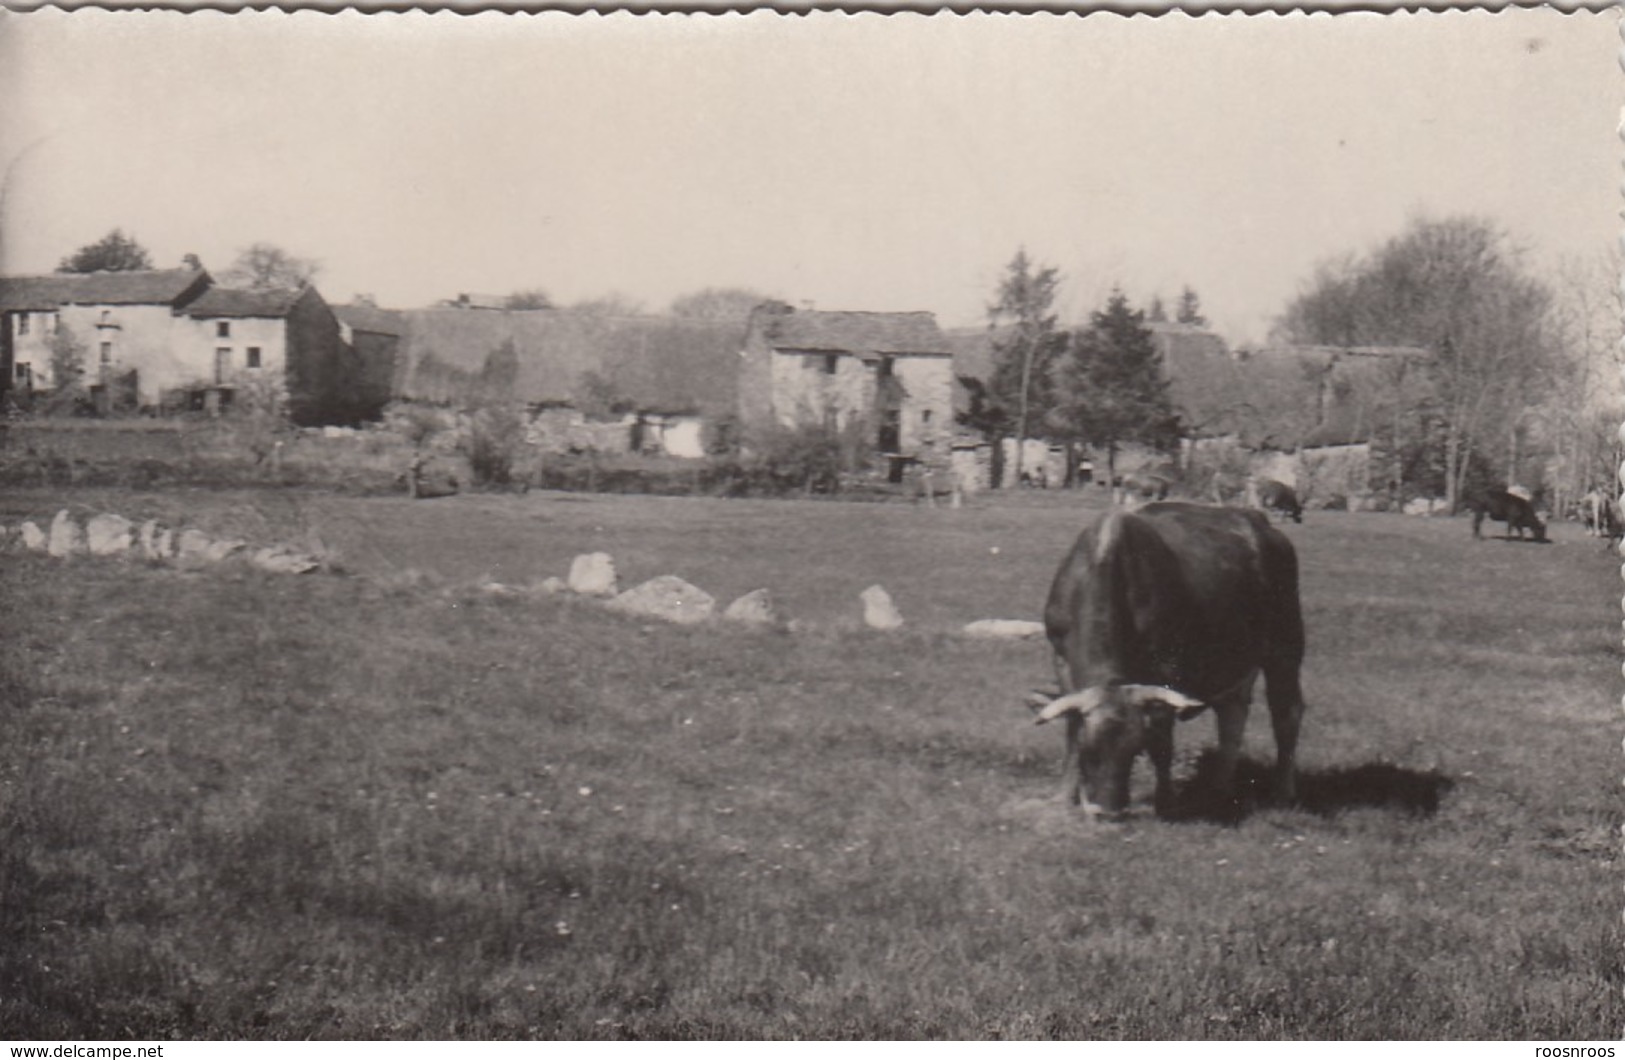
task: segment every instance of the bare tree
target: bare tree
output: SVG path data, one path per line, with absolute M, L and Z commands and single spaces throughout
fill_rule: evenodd
M 239 252 L 238 256 L 231 266 L 221 272 L 218 278 L 226 286 L 254 289 L 279 289 L 296 288 L 312 282 L 320 270 L 320 264 L 316 260 L 297 256 L 269 242 L 257 242 Z
M 1278 322 L 1277 331 L 1293 341 L 1319 344 L 1413 346 L 1429 351 L 1422 367 L 1439 429 L 1444 485 L 1452 511 L 1458 506 L 1477 457 L 1481 464 L 1494 464 L 1496 447 L 1521 428 L 1518 411 L 1539 401 L 1550 383 L 1554 341 L 1551 291 L 1526 271 L 1519 250 L 1501 229 L 1478 218 L 1458 217 L 1440 220 L 1420 219 L 1363 259 L 1347 258 L 1323 266 Z
M 734 318 L 745 319 L 756 306 L 769 300 L 768 296 L 749 289 L 733 287 L 720 288 L 707 288 L 681 296 L 673 300 L 670 306 L 671 315 L 678 317 L 717 320 L 725 320 Z

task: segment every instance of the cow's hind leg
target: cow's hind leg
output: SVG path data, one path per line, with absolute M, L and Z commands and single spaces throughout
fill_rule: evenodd
M 1297 665 L 1293 663 L 1266 669 L 1266 694 L 1277 752 L 1276 768 L 1273 779 L 1273 794 L 1277 804 L 1289 804 L 1297 800 L 1295 752 L 1305 706 L 1297 673 Z

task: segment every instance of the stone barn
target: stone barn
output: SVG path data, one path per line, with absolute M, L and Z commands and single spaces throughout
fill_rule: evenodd
M 738 415 L 744 430 L 824 424 L 838 431 L 860 424 L 875 452 L 945 464 L 953 433 L 953 353 L 930 312 L 849 312 L 798 310 L 782 302 L 769 302 L 751 312 L 738 367 Z

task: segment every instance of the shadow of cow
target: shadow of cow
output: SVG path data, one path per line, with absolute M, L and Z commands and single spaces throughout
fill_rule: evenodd
M 1382 761 L 1357 766 L 1299 770 L 1296 808 L 1325 818 L 1356 808 L 1386 809 L 1405 816 L 1426 817 L 1436 814 L 1443 796 L 1455 787 L 1455 781 L 1438 771 L 1418 771 Z M 1217 749 L 1209 748 L 1199 756 L 1194 774 L 1179 787 L 1172 820 L 1238 823 L 1269 802 L 1271 766 L 1246 755 L 1237 762 L 1232 798 L 1217 793 L 1214 782 L 1218 767 Z

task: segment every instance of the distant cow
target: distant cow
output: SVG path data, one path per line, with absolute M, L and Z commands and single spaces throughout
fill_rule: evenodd
M 1537 517 L 1530 500 L 1505 490 L 1492 489 L 1483 491 L 1468 499 L 1466 506 L 1473 513 L 1472 526 L 1474 539 L 1482 538 L 1481 525 L 1486 518 L 1507 524 L 1506 537 L 1510 539 L 1515 531 L 1519 540 L 1523 540 L 1525 530 L 1531 531 L 1535 542 L 1547 541 L 1545 524 Z
M 1257 494 L 1259 506 L 1267 510 L 1275 511 L 1290 518 L 1296 523 L 1302 523 L 1302 506 L 1293 488 L 1281 482 L 1271 479 L 1260 479 L 1257 484 Z
M 1031 703 L 1041 722 L 1066 719 L 1067 799 L 1092 813 L 1119 813 L 1126 807 L 1133 762 L 1142 750 L 1148 753 L 1156 773 L 1155 806 L 1160 815 L 1172 809 L 1173 724 L 1212 708 L 1218 721 L 1221 790 L 1231 786 L 1254 685 L 1262 670 L 1277 748 L 1275 794 L 1286 802 L 1295 794 L 1294 752 L 1304 707 L 1299 674 L 1305 647 L 1293 544 L 1258 511 L 1159 501 L 1134 511 L 1112 510 L 1080 535 L 1054 577 L 1044 615 L 1061 689 L 1060 695 L 1039 693 Z

